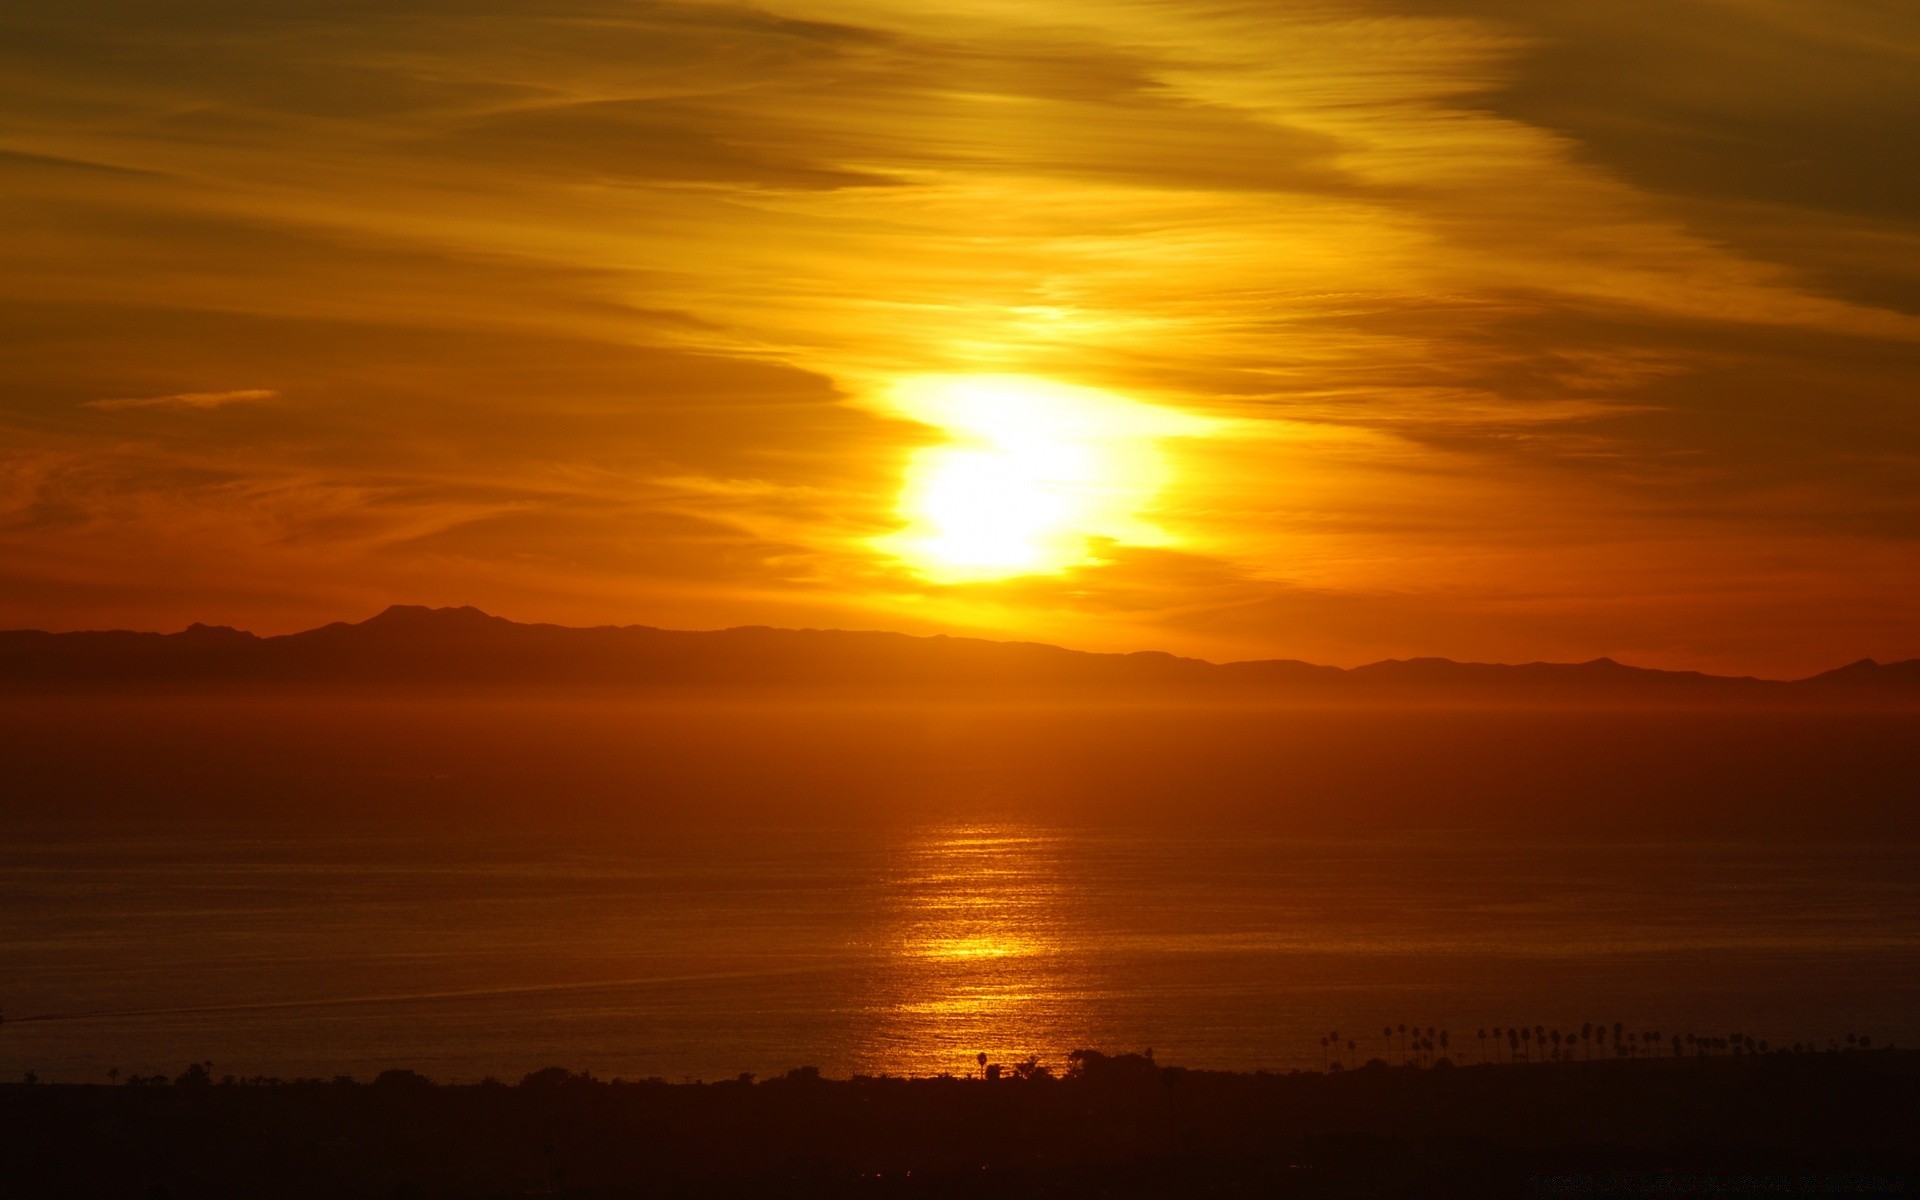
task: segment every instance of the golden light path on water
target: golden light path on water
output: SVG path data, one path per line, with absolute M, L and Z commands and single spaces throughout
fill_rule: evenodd
M 884 398 L 891 411 L 944 431 L 949 441 L 917 450 L 908 461 L 896 513 L 906 526 L 874 543 L 936 583 L 964 583 L 1050 573 L 1095 561 L 1100 542 L 1161 547 L 1175 539 L 1149 519 L 1153 503 L 1171 480 L 1171 470 L 1158 444 L 1162 438 L 1202 436 L 1216 424 L 1205 418 L 1086 387 L 1015 375 L 921 376 L 896 382 Z
M 1013 1063 L 1035 1054 L 1059 1069 L 1061 1048 L 1076 1045 L 1087 1017 L 1083 984 L 1076 984 L 1069 936 L 1070 883 L 1058 874 L 1059 853 L 1050 834 L 1018 827 L 978 826 L 934 831 L 908 847 L 892 890 L 881 998 L 860 1056 L 871 1073 L 926 1075 L 973 1070 L 975 1055 L 985 1053 L 994 1062 Z

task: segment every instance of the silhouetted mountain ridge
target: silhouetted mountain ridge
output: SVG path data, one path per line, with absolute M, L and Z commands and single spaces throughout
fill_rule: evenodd
M 0 632 L 0 686 L 54 688 L 139 685 L 629 686 L 929 689 L 936 694 L 1082 694 L 1097 698 L 1147 695 L 1328 700 L 1429 699 L 1777 703 L 1852 701 L 1902 705 L 1920 700 L 1920 660 L 1883 665 L 1867 659 L 1803 680 L 1781 681 L 1633 667 L 1605 657 L 1582 663 L 1488 664 L 1426 658 L 1387 660 L 1345 670 L 1290 659 L 1218 664 L 1161 652 L 1089 653 L 1038 643 L 888 632 L 744 627 L 713 631 L 681 631 L 642 626 L 573 627 L 518 623 L 469 607 L 447 608 L 395 605 L 360 623 L 340 622 L 273 638 L 199 622 L 175 634 L 121 631 L 54 633 L 26 630 Z

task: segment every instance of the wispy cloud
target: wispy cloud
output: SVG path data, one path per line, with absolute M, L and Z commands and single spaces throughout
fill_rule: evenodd
M 234 404 L 265 401 L 277 398 L 281 393 L 268 389 L 241 389 L 225 391 L 177 393 L 147 397 L 98 399 L 86 402 L 82 406 L 104 410 L 118 410 L 148 408 L 176 408 L 210 410 Z
M 1634 0 L 1316 0 L 1308 5 L 1179 0 L 960 0 L 908 7 L 882 0 L 392 0 L 378 8 L 257 0 L 237 26 L 224 5 L 29 1 L 0 8 L 6 147 L 0 150 L 0 448 L 81 465 L 32 475 L 0 460 L 0 623 L 47 623 L 21 582 L 33 571 L 66 612 L 81 579 L 118 622 L 159 625 L 204 614 L 142 615 L 124 595 L 213 595 L 254 569 L 263 595 L 352 595 L 354 608 L 412 594 L 567 619 L 981 627 L 1090 645 L 1352 660 L 1429 652 L 1476 658 L 1597 657 L 1786 674 L 1856 657 L 1920 654 L 1911 601 L 1920 492 L 1920 205 L 1902 121 L 1920 99 L 1920 6 L 1861 0 L 1683 0 L 1684 21 Z M 903 463 L 933 436 L 877 401 L 902 376 L 1024 373 L 1197 411 L 1239 432 L 1175 444 L 1154 521 L 1180 548 L 1120 547 L 1087 570 L 988 589 L 933 589 L 870 547 L 895 524 Z M 292 378 L 300 404 L 262 388 L 142 393 Z

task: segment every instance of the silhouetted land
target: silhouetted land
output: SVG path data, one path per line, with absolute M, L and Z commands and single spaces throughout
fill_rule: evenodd
M 1035 1073 L 991 1079 L 823 1079 L 808 1069 L 758 1083 L 601 1082 L 554 1068 L 519 1082 L 439 1086 L 407 1071 L 390 1071 L 374 1082 L 217 1083 L 200 1067 L 174 1080 L 104 1086 L 0 1085 L 0 1126 L 7 1142 L 0 1193 L 10 1197 L 157 1196 L 420 1197 L 861 1196 L 1100 1196 L 1911 1195 L 1920 1159 L 1920 1052 L 1882 1050 L 1416 1068 L 1376 1065 L 1343 1072 L 1278 1075 L 1187 1071 L 1139 1057 L 1081 1053 L 1067 1078 Z
M 1885 665 L 1866 660 L 1803 680 L 1781 681 L 1634 668 L 1604 658 L 1581 664 L 1476 664 L 1429 658 L 1385 661 L 1348 670 L 1285 659 L 1217 664 L 1160 653 L 1092 654 L 1038 644 L 869 632 L 740 628 L 703 633 L 634 626 L 583 628 L 519 624 L 469 608 L 442 609 L 396 606 L 359 624 L 337 623 L 296 634 L 264 638 L 230 628 L 196 625 L 181 633 L 0 631 L 0 687 L 29 690 L 139 686 L 324 685 L 390 686 L 463 685 L 909 689 L 994 695 L 1077 694 L 1107 698 L 1132 694 L 1312 702 L 1441 701 L 1540 703 L 1911 707 L 1920 703 L 1920 659 Z

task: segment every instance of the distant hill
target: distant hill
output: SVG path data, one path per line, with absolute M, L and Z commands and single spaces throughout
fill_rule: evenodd
M 14 690 L 235 686 L 503 687 L 579 686 L 881 690 L 960 696 L 1222 699 L 1343 703 L 1402 702 L 1665 704 L 1907 707 L 1920 703 L 1920 659 L 1885 665 L 1866 660 L 1803 680 L 1781 681 L 1629 667 L 1605 658 L 1583 663 L 1480 664 L 1429 658 L 1384 661 L 1348 670 L 1290 660 L 1214 663 L 1162 653 L 1096 654 L 1033 643 L 891 633 L 745 627 L 700 633 L 638 626 L 580 628 L 511 622 L 470 607 L 434 609 L 398 604 L 359 624 L 340 622 L 295 634 L 265 638 L 230 628 L 195 625 L 180 633 L 0 631 L 0 688 Z

